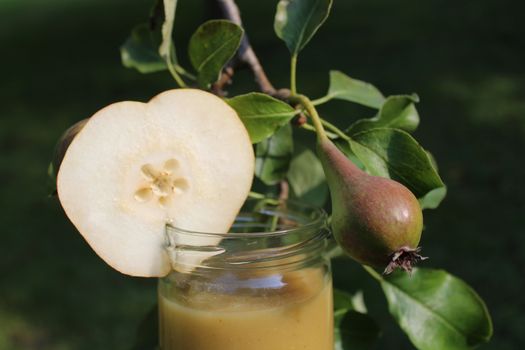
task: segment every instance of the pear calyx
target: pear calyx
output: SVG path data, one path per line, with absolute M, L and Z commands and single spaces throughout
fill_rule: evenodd
M 389 263 L 383 272 L 384 275 L 387 275 L 393 272 L 395 269 L 399 268 L 411 274 L 413 266 L 420 261 L 427 260 L 429 257 L 424 257 L 419 254 L 421 247 L 418 247 L 414 249 L 407 247 L 401 247 L 399 250 L 391 254 Z

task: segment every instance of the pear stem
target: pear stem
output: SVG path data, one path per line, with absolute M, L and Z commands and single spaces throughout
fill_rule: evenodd
M 290 97 L 290 102 L 297 103 L 303 106 L 307 113 L 311 117 L 312 123 L 315 128 L 317 135 L 319 141 L 329 139 L 324 128 L 323 123 L 315 107 L 307 96 L 299 94 L 292 94 Z
M 290 88 L 292 95 L 296 95 L 297 94 L 296 81 L 296 76 L 297 58 L 297 54 L 292 54 L 291 58 L 290 75 Z
M 349 141 L 352 139 L 341 130 L 333 124 L 323 119 L 322 118 L 322 123 L 326 128 L 330 130 L 334 133 L 339 137 L 347 141 Z

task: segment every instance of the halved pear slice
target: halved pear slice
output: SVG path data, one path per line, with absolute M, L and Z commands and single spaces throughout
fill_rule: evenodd
M 207 92 L 191 89 L 177 89 L 161 93 L 147 103 L 133 102 L 121 102 L 110 105 L 93 115 L 71 143 L 64 156 L 57 177 L 57 190 L 60 201 L 68 217 L 99 256 L 115 269 L 125 274 L 136 276 L 164 276 L 170 271 L 170 262 L 164 249 L 165 241 L 164 232 L 166 223 L 188 230 L 210 232 L 227 232 L 248 195 L 253 178 L 254 156 L 248 133 L 235 111 L 219 98 Z M 215 240 L 205 244 L 217 244 Z

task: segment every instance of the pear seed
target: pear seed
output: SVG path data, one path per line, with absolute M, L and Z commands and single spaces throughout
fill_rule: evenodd
M 177 193 L 183 192 L 188 189 L 189 186 L 187 180 L 184 178 L 179 178 L 175 180 L 174 179 L 172 186 L 173 184 L 173 191 Z
M 151 164 L 146 164 L 141 167 L 141 173 L 145 180 L 152 181 L 159 175 L 158 173 Z
M 170 196 L 161 196 L 158 201 L 160 206 L 163 208 L 167 208 L 171 203 L 172 201 L 172 197 Z
M 151 199 L 151 198 L 153 194 L 151 188 L 143 188 L 136 191 L 134 197 L 137 201 L 141 202 L 145 202 Z
M 173 159 L 168 159 L 164 164 L 164 170 L 169 174 L 171 174 L 178 166 L 178 162 L 177 160 L 172 158 Z

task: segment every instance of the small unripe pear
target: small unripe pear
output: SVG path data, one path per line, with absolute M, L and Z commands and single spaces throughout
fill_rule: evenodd
M 397 267 L 410 271 L 413 263 L 423 259 L 418 253 L 418 245 L 420 240 L 423 224 L 422 211 L 418 201 L 411 191 L 401 184 L 393 180 L 368 174 L 360 169 L 354 164 L 327 138 L 321 138 L 318 143 L 318 152 L 326 175 L 332 198 L 332 230 L 337 241 L 344 251 L 357 261 L 363 264 L 375 267 L 386 268 L 384 273 L 389 273 Z

